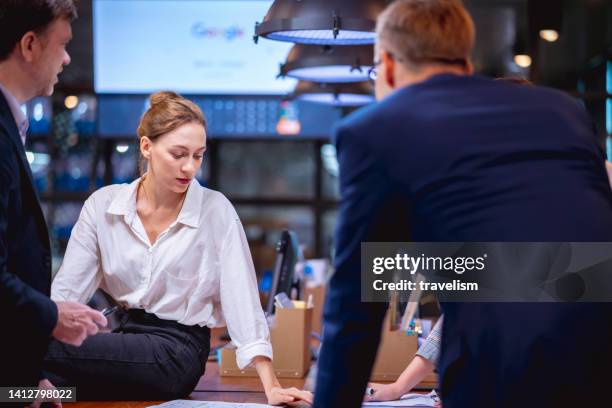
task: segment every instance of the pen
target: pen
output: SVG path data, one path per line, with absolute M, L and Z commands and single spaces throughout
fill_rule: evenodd
M 110 315 L 118 310 L 119 307 L 117 306 L 112 306 L 114 307 L 109 307 L 102 310 L 101 312 L 105 317 Z

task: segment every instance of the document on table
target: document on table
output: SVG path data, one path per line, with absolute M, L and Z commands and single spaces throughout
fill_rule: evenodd
M 275 408 L 269 405 L 253 403 L 239 403 L 225 402 L 205 401 L 183 400 L 174 400 L 158 405 L 147 407 L 150 408 L 154 407 L 159 408 Z
M 439 400 L 439 398 L 434 390 L 427 394 L 421 394 L 413 393 L 404 395 L 398 400 L 392 401 L 370 402 L 363 402 L 361 406 L 365 408 L 384 407 L 434 407 Z

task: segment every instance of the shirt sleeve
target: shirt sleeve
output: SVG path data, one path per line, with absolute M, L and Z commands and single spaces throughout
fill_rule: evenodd
M 431 362 L 435 366 L 437 366 L 439 360 L 441 345 L 441 340 L 443 320 L 443 316 L 441 316 L 436 323 L 428 336 L 425 341 L 418 350 L 416 354 L 426 359 Z
M 221 309 L 226 321 L 229 334 L 237 348 L 236 355 L 238 368 L 242 369 L 250 365 L 254 357 L 263 356 L 272 359 L 272 348 L 269 338 L 269 329 L 261 305 L 257 285 L 255 272 L 247 240 L 240 221 L 234 210 L 233 218 L 221 247 L 220 264 L 220 293 Z
M 99 266 L 99 252 L 96 229 L 95 196 L 91 196 L 85 203 L 78 220 L 72 231 L 63 260 L 59 270 L 52 283 L 51 292 L 52 299 L 58 301 L 76 301 L 84 304 L 91 298 L 101 282 L 101 274 Z

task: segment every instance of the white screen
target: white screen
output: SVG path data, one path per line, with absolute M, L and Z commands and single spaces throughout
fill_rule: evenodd
M 256 21 L 262 21 L 272 1 L 226 0 L 197 1 L 139 0 L 94 0 L 94 67 L 95 89 L 97 93 L 148 93 L 163 89 L 192 94 L 244 94 L 279 95 L 289 93 L 296 83 L 290 79 L 276 79 L 280 63 L 284 61 L 292 44 L 262 39 L 255 45 L 252 38 Z

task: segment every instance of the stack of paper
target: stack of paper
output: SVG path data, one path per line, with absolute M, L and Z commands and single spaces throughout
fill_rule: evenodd
M 361 407 L 366 407 L 370 408 L 377 407 L 434 407 L 439 400 L 439 398 L 434 390 L 427 394 L 419 394 L 415 393 L 407 394 L 403 395 L 399 400 L 392 401 L 376 402 L 364 402 Z
M 155 407 L 160 408 L 275 408 L 269 405 L 252 403 L 237 403 L 225 402 L 205 401 L 183 400 L 174 400 L 159 405 L 148 407 L 149 408 Z

